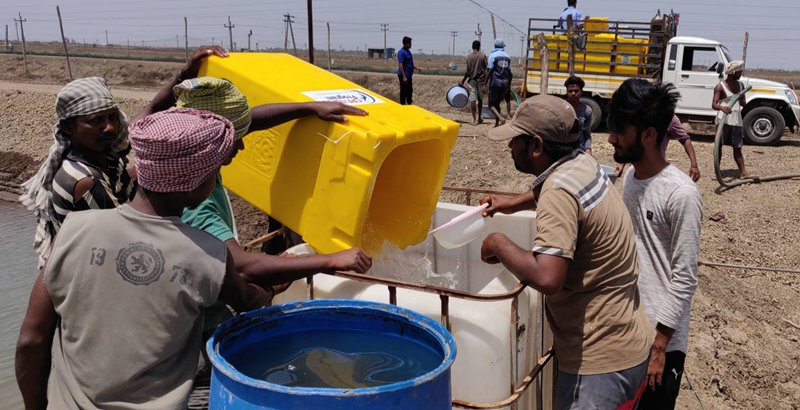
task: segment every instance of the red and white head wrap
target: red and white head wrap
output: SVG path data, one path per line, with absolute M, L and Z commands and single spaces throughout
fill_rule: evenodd
M 219 170 L 224 160 L 231 154 L 234 141 L 234 126 L 230 121 L 219 115 L 206 111 L 184 108 L 179 108 L 153 114 L 133 123 L 129 128 L 129 139 L 136 155 L 135 161 L 138 177 L 138 183 L 142 188 L 155 192 L 187 192 L 193 190 Z

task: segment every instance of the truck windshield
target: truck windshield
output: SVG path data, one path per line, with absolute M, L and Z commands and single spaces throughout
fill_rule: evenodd
M 728 62 L 732 61 L 731 56 L 730 58 L 729 52 L 726 46 L 722 45 L 721 44 L 721 49 L 724 56 L 725 61 L 723 62 L 726 66 Z

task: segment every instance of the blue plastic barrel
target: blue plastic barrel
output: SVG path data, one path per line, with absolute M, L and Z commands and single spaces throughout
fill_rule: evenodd
M 355 300 L 316 300 L 284 304 L 260 309 L 237 316 L 220 325 L 206 345 L 212 368 L 209 409 L 346 409 L 350 410 L 369 409 L 451 409 L 450 369 L 456 354 L 456 346 L 452 335 L 438 322 L 412 311 L 392 305 Z M 362 332 L 373 332 L 409 338 L 441 354 L 441 363 L 431 371 L 416 378 L 375 387 L 346 389 L 336 388 L 290 387 L 252 378 L 239 371 L 226 359 L 236 353 L 238 348 L 292 332 L 308 332 L 316 329 L 343 329 Z

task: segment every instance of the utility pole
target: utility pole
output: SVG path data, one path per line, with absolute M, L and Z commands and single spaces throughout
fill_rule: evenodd
M 293 16 L 288 13 L 284 15 L 285 19 L 284 21 L 286 24 L 284 50 L 288 52 L 288 36 L 291 35 L 291 38 L 295 57 L 297 54 L 297 52 L 295 40 L 293 32 L 293 20 L 295 16 Z
M 748 44 L 749 40 L 749 32 L 745 32 L 743 50 L 743 55 L 742 59 L 746 67 L 746 61 Z
M 16 37 L 16 41 L 18 42 L 20 41 L 19 34 L 18 23 L 16 19 L 14 19 L 15 29 Z
M 249 30 L 248 35 L 248 51 L 252 51 L 251 48 L 251 37 L 253 33 L 252 30 Z
M 477 31 L 474 33 L 477 37 L 477 39 L 480 43 L 482 36 L 482 32 L 480 28 L 480 23 L 477 23 Z
M 107 45 L 109 44 L 108 37 L 108 30 L 105 30 L 105 36 L 106 40 L 105 44 Z
M 327 39 L 328 59 L 328 69 L 330 72 L 331 68 L 332 62 L 331 56 L 330 39 L 330 23 L 326 21 L 327 31 Z
M 314 64 L 314 53 L 313 30 L 313 13 L 312 0 L 307 0 L 307 7 L 308 29 L 308 47 L 307 49 L 308 53 L 309 63 Z
M 522 63 L 527 56 L 526 55 L 526 50 L 525 43 L 527 36 L 521 34 L 520 39 L 521 43 L 520 60 L 520 64 L 522 64 Z
M 8 28 L 8 27 L 7 23 L 5 26 L 5 49 L 8 50 L 9 48 Z
M 385 24 L 381 24 L 381 31 L 383 31 L 384 35 L 384 61 L 386 67 L 388 64 L 388 59 L 387 38 L 387 33 L 389 30 L 389 24 L 387 23 Z
M 65 53 L 66 61 L 68 69 L 69 79 L 72 80 L 73 78 L 67 45 L 64 33 L 61 15 L 59 6 L 57 6 L 57 13 L 59 21 L 60 30 Z
M 258 42 L 254 43 L 256 44 L 256 49 L 258 53 L 259 50 L 259 44 Z
M 185 50 L 186 60 L 188 63 L 189 59 L 188 36 L 188 21 L 187 17 L 184 17 L 185 37 Z
M 176 48 L 179 49 L 180 45 L 179 40 L 179 36 L 180 35 L 176 34 Z
M 496 26 L 494 14 L 490 14 L 491 18 L 492 26 L 492 34 L 493 36 L 492 41 L 497 38 Z
M 27 64 L 26 47 L 26 43 L 25 40 L 23 23 L 27 21 L 27 20 L 22 18 L 21 13 L 19 13 L 19 20 L 15 19 L 16 22 L 19 22 L 20 30 L 22 39 L 23 57 L 24 71 L 27 75 L 28 71 Z
M 229 17 L 228 15 L 228 24 L 223 27 L 228 28 L 229 32 L 229 41 L 230 49 L 231 51 L 235 51 L 232 38 L 232 28 L 236 27 L 231 22 L 230 15 Z
M 452 52 L 452 59 L 455 60 L 455 40 L 457 36 L 457 31 L 451 31 L 450 34 L 452 36 L 453 40 L 452 45 L 453 43 Z

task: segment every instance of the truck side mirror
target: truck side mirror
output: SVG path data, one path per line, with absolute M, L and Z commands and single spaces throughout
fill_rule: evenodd
M 723 77 L 724 65 L 718 62 L 717 64 L 716 71 L 718 74 L 721 79 Z

